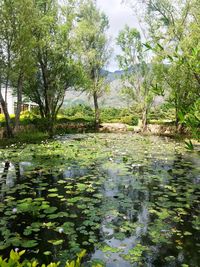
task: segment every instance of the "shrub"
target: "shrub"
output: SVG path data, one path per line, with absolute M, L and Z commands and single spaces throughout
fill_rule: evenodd
M 4 258 L 0 257 L 0 266 L 3 267 L 39 267 L 39 266 L 38 262 L 34 260 L 30 261 L 26 260 L 22 261 L 21 258 L 21 257 L 25 252 L 25 250 L 19 252 L 12 250 L 11 250 L 9 259 L 2 259 Z M 80 267 L 82 258 L 85 256 L 86 251 L 84 250 L 78 254 L 77 255 L 77 259 L 72 261 L 71 262 L 67 261 L 65 267 Z M 59 262 L 57 263 L 51 263 L 48 265 L 42 264 L 42 267 L 57 267 L 61 264 Z M 99 267 L 101 267 L 100 264 Z
M 5 127 L 6 126 L 5 122 L 5 118 L 4 114 L 0 114 L 0 125 L 1 127 Z M 11 123 L 14 125 L 15 114 L 14 116 L 14 114 L 10 114 Z
M 90 106 L 82 104 L 79 104 L 71 107 L 65 108 L 67 109 L 62 110 L 62 114 L 67 117 L 92 117 L 94 116 L 94 112 L 92 108 Z
M 128 116 L 122 117 L 120 120 L 120 122 L 130 125 L 134 126 L 138 125 L 138 123 L 139 119 L 136 117 L 130 115 Z
M 20 124 L 23 125 L 35 124 L 35 121 L 39 119 L 39 115 L 36 115 L 36 113 L 28 111 L 23 111 L 25 112 L 21 112 L 20 119 Z M 0 126 L 4 127 L 5 125 L 5 116 L 2 114 L 0 114 Z M 12 125 L 14 125 L 15 118 L 15 114 L 11 114 L 10 116 Z
M 132 114 L 131 115 L 129 110 L 124 108 L 125 109 L 111 108 L 105 108 L 101 110 L 101 121 L 104 122 L 119 122 L 124 123 L 130 125 L 137 125 L 138 123 L 138 117 Z
M 175 110 L 171 105 L 170 103 L 165 103 L 159 106 L 155 106 L 157 107 L 152 108 L 150 114 L 148 115 L 148 119 L 151 120 L 172 120 L 172 122 L 175 118 Z
M 121 113 L 121 109 L 113 108 L 103 108 L 101 111 L 101 121 L 104 122 L 111 122 L 111 120 L 119 120 L 121 116 L 120 113 Z

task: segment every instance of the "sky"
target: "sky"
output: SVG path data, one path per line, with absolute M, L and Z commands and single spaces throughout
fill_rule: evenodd
M 97 0 L 97 4 L 100 9 L 107 15 L 109 19 L 110 27 L 108 31 L 108 33 L 111 37 L 111 45 L 114 50 L 113 53 L 112 57 L 109 64 L 108 68 L 110 71 L 114 71 L 119 69 L 117 62 L 115 60 L 116 54 L 120 53 L 120 49 L 116 46 L 115 41 L 119 31 L 124 28 L 126 24 L 130 26 L 130 27 L 134 27 L 139 28 L 139 26 L 137 20 L 132 11 L 131 8 L 126 5 L 121 3 L 123 1 L 121 0 Z

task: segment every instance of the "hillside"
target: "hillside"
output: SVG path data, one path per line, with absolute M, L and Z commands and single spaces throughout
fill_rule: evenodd
M 120 93 L 122 86 L 120 79 L 123 73 L 123 71 L 118 70 L 114 72 L 103 71 L 103 74 L 106 75 L 108 80 L 110 84 L 110 91 L 100 98 L 99 101 L 100 106 L 107 107 L 119 107 L 119 108 L 128 106 L 126 101 Z M 93 105 L 93 102 L 91 98 L 90 100 L 86 94 L 87 93 L 72 90 L 68 91 L 67 90 L 65 97 L 64 106 L 67 106 L 76 104 L 80 103 L 81 104 L 86 104 Z

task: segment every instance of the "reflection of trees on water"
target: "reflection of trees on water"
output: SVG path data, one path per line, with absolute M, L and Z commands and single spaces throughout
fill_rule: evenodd
M 0 181 L 1 189 L 1 201 L 4 198 L 6 191 L 13 187 L 17 184 L 20 183 L 20 179 L 21 181 L 23 177 L 24 179 L 24 174 L 28 167 L 29 168 L 32 164 L 29 162 L 14 162 L 6 161 L 1 163 L 0 171 L 1 175 Z
M 196 257 L 196 252 L 199 248 L 194 246 L 199 243 L 200 239 L 198 233 L 192 227 L 192 223 L 191 221 L 196 212 L 199 208 L 199 204 L 195 203 L 195 198 L 192 198 L 197 194 L 196 179 L 196 174 L 194 171 L 195 167 L 193 163 L 190 158 L 186 157 L 181 154 L 177 154 L 172 162 L 166 162 L 164 172 L 159 173 L 162 177 L 165 173 L 165 178 L 161 180 L 157 179 L 153 180 L 153 182 L 148 185 L 151 196 L 151 202 L 156 210 L 160 212 L 163 210 L 167 210 L 171 215 L 164 220 L 159 218 L 155 219 L 155 215 L 151 215 L 152 226 L 157 220 L 157 222 L 163 230 L 163 235 L 166 230 L 166 238 L 167 236 L 166 225 L 170 229 L 174 229 L 174 233 L 169 230 L 169 235 L 165 242 L 156 245 L 157 255 L 154 262 L 155 266 L 164 265 L 166 264 L 164 258 L 170 255 L 174 257 L 174 261 L 165 266 L 179 266 L 182 262 L 186 262 L 193 266 L 197 266 L 198 260 Z M 182 249 L 178 248 L 177 239 L 183 245 Z M 192 234 L 188 236 L 184 235 L 185 231 Z M 155 192 L 155 188 L 157 188 L 158 192 Z
M 5 217 L 8 222 L 6 227 L 13 235 L 17 234 L 20 240 L 27 239 L 37 240 L 38 245 L 35 250 L 40 249 L 37 258 L 44 260 L 43 252 L 48 250 L 53 253 L 48 257 L 47 262 L 52 259 L 58 260 L 62 250 L 67 252 L 65 259 L 73 256 L 78 247 L 84 248 L 86 246 L 88 253 L 94 249 L 94 244 L 89 242 L 90 236 L 82 233 L 83 229 L 88 233 L 94 233 L 97 239 L 99 235 L 99 229 L 93 227 L 100 221 L 98 204 L 92 201 L 96 199 L 93 195 L 99 192 L 98 186 L 91 192 L 78 191 L 75 183 L 82 183 L 92 181 L 98 175 L 94 169 L 94 163 L 85 166 L 73 165 L 65 170 L 60 170 L 60 173 L 53 171 L 53 168 L 49 169 L 34 166 L 24 162 L 15 164 L 8 162 L 3 164 L 1 181 L 4 181 L 5 190 L 3 190 L 2 201 L 3 203 L 5 196 L 13 198 L 10 203 L 11 214 L 14 207 L 16 211 L 14 215 L 16 219 Z M 56 207 L 55 219 L 48 219 L 49 213 L 40 208 L 43 202 L 50 207 Z M 33 223 L 39 224 L 39 234 L 32 232 L 28 237 L 24 235 L 24 230 Z M 69 233 L 59 233 L 56 227 L 65 223 L 71 224 Z M 28 204 L 30 204 L 30 211 L 21 211 L 18 207 L 23 199 L 29 199 Z M 50 240 L 58 240 L 63 239 L 63 244 L 59 246 L 54 246 L 47 241 Z M 73 185 L 72 194 L 66 192 L 65 186 L 69 184 Z M 81 198 L 78 202 L 69 204 L 68 200 L 74 197 Z M 56 187 L 57 191 L 55 193 L 56 197 L 49 197 L 50 189 L 54 190 Z M 55 223 L 55 227 L 45 227 L 43 223 L 49 223 L 51 222 Z M 69 214 L 70 215 L 56 218 L 58 212 Z M 12 247 L 11 245 L 9 248 L 2 252 L 7 255 Z M 90 174 L 86 180 L 79 180 L 88 174 Z M 35 257 L 34 250 L 30 250 L 30 255 Z M 95 223 L 90 225 L 85 224 L 86 221 Z M 83 210 L 80 205 L 88 205 Z M 66 184 L 57 183 L 60 180 Z M 59 201 L 62 197 L 66 201 Z M 36 209 L 36 213 L 32 214 L 34 209 Z M 88 245 L 82 245 L 85 241 Z M 91 201 L 87 202 L 90 197 Z M 6 204 L 4 210 L 7 209 Z M 4 211 L 1 212 L 3 216 Z M 40 238 L 41 236 L 46 238 Z
M 1 200 L 3 200 L 5 193 L 6 187 L 10 187 L 14 186 L 16 178 L 16 172 L 14 164 L 13 164 L 9 161 L 4 161 L 6 162 L 2 162 L 1 165 L 0 172 L 2 173 L 1 176 L 0 180 L 1 188 Z
M 94 245 L 89 242 L 90 237 L 88 233 L 93 232 L 97 241 L 102 241 L 113 247 L 123 247 L 126 254 L 138 244 L 142 244 L 150 250 L 152 254 L 143 253 L 145 266 L 179 266 L 185 261 L 196 267 L 198 262 L 196 244 L 200 243 L 199 237 L 192 227 L 192 219 L 200 208 L 197 200 L 198 194 L 198 166 L 199 162 L 196 158 L 179 154 L 175 155 L 165 156 L 164 152 L 154 155 L 151 150 L 151 157 L 147 153 L 139 155 L 147 160 L 142 165 L 141 158 L 137 161 L 134 157 L 124 160 L 122 155 L 116 163 L 114 155 L 104 170 L 104 162 L 91 162 L 87 164 L 81 161 L 66 162 L 66 166 L 58 167 L 56 159 L 50 168 L 32 165 L 24 162 L 17 163 L 2 162 L 1 173 L 2 198 L 5 198 L 5 189 L 11 187 L 11 195 L 15 197 L 17 201 L 26 198 L 31 198 L 35 204 L 35 198 L 42 198 L 52 207 L 57 207 L 55 214 L 64 211 L 68 213 L 69 217 L 49 219 L 47 214 L 42 218 L 34 217 L 30 213 L 16 214 L 17 220 L 9 219 L 9 227 L 13 230 L 16 223 L 20 223 L 20 230 L 16 230 L 23 236 L 23 228 L 33 222 L 56 222 L 56 227 L 65 222 L 73 223 L 68 236 L 53 229 L 49 229 L 41 224 L 39 236 L 46 236 L 39 243 L 38 247 L 40 251 L 38 257 L 42 257 L 45 250 L 52 251 L 52 257 L 58 258 L 60 252 L 71 253 L 70 249 L 79 246 L 84 247 L 83 242 L 89 243 L 85 246 L 89 252 L 93 253 Z M 184 243 L 183 248 L 178 250 L 176 240 L 178 236 L 172 232 L 172 229 L 178 230 L 183 235 L 184 231 L 192 232 L 192 236 L 184 236 Z M 109 258 L 109 266 L 116 266 L 116 258 L 118 266 L 134 266 L 120 258 L 119 252 Z M 65 239 L 64 244 L 59 247 L 52 247 L 46 239 Z M 188 214 L 179 216 L 184 221 L 177 221 L 173 219 L 179 215 L 178 207 Z M 168 217 L 163 219 L 159 217 L 163 210 L 170 213 Z M 165 258 L 170 255 L 176 258 L 167 265 Z M 103 257 L 103 253 L 97 248 L 93 256 Z M 86 185 L 85 189 L 79 191 L 77 183 Z M 88 184 L 96 190 L 91 192 L 86 190 Z M 100 190 L 104 198 L 97 199 L 95 195 L 99 193 Z M 158 233 L 157 241 L 153 240 L 152 236 L 154 232 Z M 47 195 L 56 193 L 59 197 L 50 197 Z M 117 239 L 121 232 L 124 239 Z M 77 202 L 72 203 L 74 198 L 78 198 Z M 27 224 L 22 226 L 22 219 Z M 47 191 L 50 189 L 57 189 L 57 191 Z M 71 245 L 70 241 L 74 241 L 75 245 Z M 101 229 L 99 229 L 99 223 L 101 223 Z M 164 236 L 166 240 L 160 240 Z M 37 200 L 40 204 L 42 200 Z M 126 244 L 125 249 L 122 244 Z M 40 215 L 44 214 L 43 210 Z
M 123 254 L 125 254 L 139 243 L 143 242 L 141 237 L 147 233 L 149 219 L 148 204 L 149 198 L 149 192 L 142 187 L 143 179 L 140 179 L 140 175 L 142 176 L 144 172 L 142 166 L 135 165 L 134 172 L 132 167 L 127 174 L 123 175 L 120 166 L 115 165 L 111 166 L 104 170 L 105 181 L 102 187 L 102 192 L 105 197 L 102 208 L 104 211 L 104 216 L 101 229 L 102 235 L 106 244 L 115 248 L 123 247 Z M 125 266 L 130 267 L 132 265 L 126 261 L 117 253 L 112 253 L 109 258 L 109 266 Z M 97 257 L 104 259 L 104 255 L 101 250 L 97 250 L 93 256 L 94 258 Z M 123 241 L 114 236 L 117 234 L 121 234 L 124 233 Z M 110 222 L 113 228 L 110 228 Z M 126 243 L 126 247 L 122 246 Z M 108 232 L 109 234 L 107 239 Z
M 184 262 L 188 262 L 193 266 L 197 266 L 198 262 L 196 254 L 198 247 L 191 251 L 193 244 L 200 244 L 200 238 L 197 232 L 192 229 L 192 224 L 191 219 L 195 214 L 198 215 L 199 206 L 199 202 L 195 202 L 197 190 L 198 176 L 194 170 L 197 168 L 200 161 L 193 158 L 187 158 L 181 154 L 173 155 L 173 160 L 161 159 L 155 157 L 149 160 L 149 166 L 135 165 L 128 168 L 130 175 L 121 175 L 119 170 L 116 166 L 108 168 L 105 172 L 107 177 L 103 186 L 103 194 L 105 195 L 108 208 L 111 212 L 109 216 L 105 217 L 102 223 L 102 234 L 106 236 L 106 232 L 114 234 L 121 230 L 126 222 L 134 223 L 137 227 L 128 233 L 125 239 L 121 241 L 113 237 L 107 240 L 108 245 L 119 246 L 125 242 L 127 246 L 125 250 L 132 248 L 140 243 L 152 250 L 152 255 L 145 255 L 145 262 L 148 266 L 177 266 Z M 172 227 L 182 234 L 184 244 L 181 250 L 177 249 L 178 245 L 176 240 L 181 238 L 171 231 Z M 166 219 L 154 214 L 149 214 L 149 209 L 155 209 L 159 214 L 166 210 L 170 212 Z M 157 243 L 151 241 L 153 231 L 157 231 L 158 237 L 161 236 L 161 240 L 158 239 Z M 170 255 L 173 256 L 168 265 L 164 259 Z M 179 208 L 187 213 L 184 215 L 178 215 Z M 109 228 L 105 226 L 109 223 L 113 223 L 114 228 Z M 192 232 L 191 236 L 184 236 L 185 231 Z M 176 221 L 173 217 L 180 216 L 180 220 Z M 112 214 L 112 206 L 115 211 L 113 216 Z M 103 257 L 99 251 L 95 253 Z M 197 163 L 195 167 L 194 161 Z M 182 197 L 179 201 L 178 197 Z M 188 203 L 188 208 L 185 207 Z

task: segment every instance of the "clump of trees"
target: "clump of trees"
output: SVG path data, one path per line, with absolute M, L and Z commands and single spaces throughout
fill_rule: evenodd
M 146 50 L 142 43 L 141 35 L 137 29 L 131 28 L 126 25 L 124 29 L 120 31 L 117 39 L 117 45 L 119 45 L 121 49 L 121 54 L 117 56 L 120 68 L 124 71 L 123 79 L 124 85 L 123 93 L 127 94 L 132 99 L 133 103 L 136 102 L 141 107 L 142 113 L 142 130 L 145 131 L 147 127 L 147 117 L 151 106 L 153 101 L 153 92 L 152 88 L 153 78 L 154 77 L 152 67 L 148 60 L 148 53 L 144 50 Z
M 106 34 L 106 30 L 108 29 L 109 25 L 108 19 L 105 14 L 98 9 L 95 1 L 89 0 L 90 1 L 83 2 L 80 6 L 80 10 L 77 29 L 76 30 L 77 44 L 78 48 L 79 56 L 84 68 L 86 73 L 87 83 L 87 87 L 83 88 L 89 96 L 93 98 L 94 107 L 95 111 L 95 127 L 97 131 L 100 126 L 100 113 L 98 101 L 99 97 L 105 92 L 108 86 L 105 75 L 104 69 L 108 63 L 109 57 L 110 57 L 109 40 Z
M 57 0 L 19 0 L 15 1 L 9 0 L 2 0 L 0 4 L 0 19 L 1 23 L 0 36 L 0 88 L 5 87 L 5 96 L 2 95 L 2 90 L 0 90 L 0 101 L 6 120 L 6 130 L 8 138 L 13 136 L 13 130 L 7 108 L 7 92 L 9 87 L 13 88 L 17 96 L 17 105 L 14 130 L 18 131 L 22 100 L 22 94 L 28 96 L 30 100 L 38 104 L 39 110 L 48 131 L 52 136 L 56 117 L 63 103 L 66 91 L 70 88 L 85 90 L 94 97 L 96 123 L 97 129 L 99 126 L 99 117 L 98 98 L 103 89 L 105 77 L 100 73 L 105 66 L 108 58 L 107 39 L 105 32 L 108 27 L 108 20 L 105 15 L 96 7 L 96 1 L 88 0 L 84 1 L 72 0 L 66 0 L 61 3 Z
M 66 91 L 70 88 L 86 92 L 93 100 L 95 112 L 95 128 L 99 129 L 100 121 L 99 97 L 108 90 L 108 83 L 105 69 L 109 61 L 111 50 L 106 32 L 109 26 L 109 21 L 105 14 L 98 8 L 95 0 L 67 0 L 63 1 L 53 0 L 0 0 L 0 7 L 0 103 L 6 118 L 6 132 L 8 137 L 12 137 L 14 132 L 19 130 L 22 96 L 25 95 L 34 102 L 38 104 L 40 115 L 48 131 L 52 135 L 57 115 L 63 103 Z M 142 125 L 143 132 L 147 130 L 148 115 L 151 111 L 155 96 L 162 95 L 175 111 L 175 122 L 178 130 L 184 124 L 190 126 L 197 135 L 200 122 L 200 27 L 200 2 L 196 0 L 179 0 L 178 3 L 172 0 L 126 0 L 125 2 L 130 5 L 140 19 L 142 31 L 126 26 L 120 31 L 116 41 L 121 50 L 117 58 L 120 68 L 123 72 L 122 79 L 124 92 L 141 113 Z M 14 129 L 11 125 L 10 116 L 7 109 L 7 92 L 9 87 L 13 88 L 17 98 L 17 104 Z M 2 87 L 5 87 L 5 95 L 2 95 Z
M 140 40 L 139 35 L 134 29 L 125 28 L 123 33 L 126 33 L 128 40 L 126 41 L 122 33 L 118 36 L 118 44 L 122 47 L 125 43 L 125 47 L 126 54 L 130 52 L 132 56 L 131 62 L 134 63 L 137 49 L 142 46 L 144 50 L 140 53 L 144 56 L 147 52 L 150 56 L 148 63 L 153 67 L 153 72 L 150 76 L 154 79 L 148 84 L 148 92 L 152 87 L 154 94 L 161 94 L 165 95 L 165 100 L 168 101 L 175 110 L 175 120 L 177 128 L 184 123 L 196 130 L 200 124 L 199 100 L 200 98 L 200 67 L 199 63 L 200 57 L 200 32 L 199 28 L 200 22 L 200 2 L 197 0 L 182 0 L 178 1 L 168 0 L 149 0 L 131 1 L 127 0 L 126 3 L 130 5 L 135 12 L 136 16 L 138 16 L 143 29 L 145 29 L 145 33 L 143 36 L 143 46 L 141 43 L 134 45 L 135 49 L 131 49 L 133 41 Z M 138 85 L 137 78 L 139 72 L 133 72 L 131 77 L 134 87 Z M 143 59 L 141 56 L 137 63 L 141 67 L 143 64 Z M 130 61 L 130 56 L 125 56 L 126 64 Z M 147 106 L 148 101 L 148 97 L 145 101 Z

